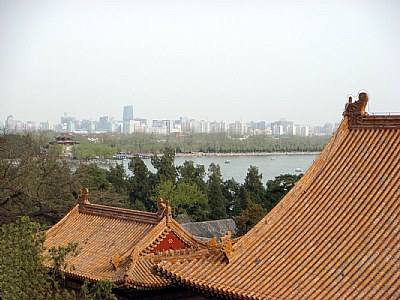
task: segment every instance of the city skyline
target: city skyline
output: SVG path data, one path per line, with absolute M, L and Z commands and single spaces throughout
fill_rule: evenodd
M 35 118 L 21 119 L 16 115 L 12 113 L 5 114 L 7 117 L 3 120 L 0 119 L 0 125 L 4 125 L 6 120 L 10 116 L 14 119 L 25 123 L 30 122 L 40 123 L 43 122 L 50 122 L 53 124 L 58 124 L 63 123 L 63 118 L 73 118 L 77 120 L 88 120 L 96 122 L 101 122 L 101 118 L 111 118 L 122 123 L 124 122 L 124 112 L 121 107 L 121 112 L 119 116 L 103 114 L 93 118 L 85 117 L 84 115 L 80 118 L 74 115 L 65 112 L 56 117 L 44 120 L 34 119 Z M 173 120 L 175 121 L 184 118 L 192 119 L 201 121 L 216 122 L 226 122 L 230 123 L 238 121 L 245 122 L 261 122 L 263 121 L 268 123 L 285 120 L 290 120 L 285 117 L 274 116 L 270 119 L 235 119 L 229 120 L 224 118 L 220 119 L 198 119 L 188 115 L 184 115 L 176 116 L 172 118 L 149 118 L 145 116 L 138 116 L 134 113 L 133 116 L 130 120 L 145 120 L 148 122 L 152 121 L 165 120 Z M 304 124 L 315 126 L 322 124 L 329 123 L 336 123 L 341 120 L 337 117 L 336 120 L 326 120 L 320 123 L 315 123 L 305 122 Z M 124 107 L 135 107 L 132 105 L 125 105 Z M 294 123 L 300 123 L 299 121 Z
M 368 92 L 372 104 L 366 108 L 370 112 L 400 111 L 399 101 L 400 37 L 398 33 L 400 2 L 391 0 L 375 1 L 358 1 L 354 0 L 329 2 L 313 0 L 291 1 L 264 1 L 258 0 L 240 1 L 177 1 L 93 1 L 64 0 L 56 1 L 0 0 L 0 107 L 0 120 L 4 122 L 9 113 L 21 120 L 49 120 L 55 123 L 63 112 L 82 118 L 95 119 L 104 114 L 120 118 L 120 108 L 128 103 L 135 103 L 135 115 L 153 119 L 173 119 L 181 115 L 206 120 L 273 120 L 277 115 L 299 123 L 319 124 L 338 119 L 337 112 L 343 110 L 349 94 L 356 96 L 362 89 Z
M 49 121 L 29 121 L 25 122 L 17 119 L 10 114 L 4 123 L 0 123 L 0 128 L 4 127 L 7 132 L 37 131 L 44 130 L 49 130 L 62 133 L 93 134 L 104 133 L 114 133 L 125 134 L 140 133 L 166 135 L 177 133 L 187 133 L 191 134 L 202 133 L 226 133 L 230 135 L 236 135 L 245 136 L 262 134 L 273 135 L 299 135 L 303 136 L 332 134 L 336 129 L 339 123 L 334 123 L 326 122 L 322 125 L 300 124 L 284 118 L 280 118 L 274 121 L 258 120 L 250 120 L 246 121 L 238 120 L 233 121 L 219 120 L 199 120 L 188 117 L 181 117 L 173 119 L 151 119 L 134 117 L 133 111 L 134 111 L 133 105 L 127 105 L 123 107 L 122 120 L 111 116 L 99 116 L 96 120 L 84 119 L 78 119 L 74 116 L 65 114 L 61 117 L 59 123 L 52 123 Z

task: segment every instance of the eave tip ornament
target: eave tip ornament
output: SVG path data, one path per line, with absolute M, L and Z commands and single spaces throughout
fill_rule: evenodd
M 87 204 L 90 204 L 89 199 L 89 192 L 88 188 L 85 188 L 84 193 L 81 188 L 79 191 L 78 197 L 77 199 L 79 206 L 83 206 Z
M 164 202 L 164 201 L 160 196 L 157 200 L 157 210 L 158 208 L 157 215 L 161 218 L 163 218 L 165 215 L 168 223 L 171 220 L 172 216 L 172 210 L 170 204 L 170 203 L 168 200 Z
M 358 96 L 358 100 L 354 102 L 353 101 L 351 95 L 349 98 L 348 102 L 345 107 L 345 111 L 343 112 L 343 116 L 347 116 L 349 119 L 350 123 L 354 124 L 358 124 L 362 122 L 362 117 L 369 114 L 365 111 L 368 101 L 368 94 L 364 92 L 361 92 Z

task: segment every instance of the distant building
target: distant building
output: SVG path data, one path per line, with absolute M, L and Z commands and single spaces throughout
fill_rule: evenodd
M 61 117 L 61 127 L 63 132 L 71 132 L 75 131 L 75 117 L 69 116 L 68 117 L 67 113 L 64 113 L 64 116 Z
M 293 126 L 293 122 L 292 121 L 288 121 L 285 119 L 281 119 L 281 120 L 271 123 L 271 128 L 273 136 L 274 135 L 293 135 L 293 132 L 295 135 L 295 130 Z
M 126 134 L 130 134 L 134 132 L 135 121 L 133 119 L 131 120 L 124 120 L 123 123 L 123 133 Z
M 103 116 L 99 118 L 99 125 L 98 127 L 99 131 L 103 131 L 108 132 L 109 130 L 110 117 L 106 116 Z
M 44 121 L 46 122 L 40 122 L 40 129 L 43 130 L 53 130 L 54 128 L 53 124 L 50 122 L 48 121 Z
M 184 133 L 192 133 L 194 128 L 194 120 L 190 118 L 186 117 L 181 117 L 180 120 L 181 127 L 181 131 Z
M 251 128 L 253 128 L 254 130 L 258 129 L 256 130 L 265 130 L 266 128 L 266 123 L 265 121 L 255 122 L 252 121 L 250 124 Z
M 131 105 L 127 106 L 124 106 L 123 113 L 123 133 L 128 134 L 133 132 L 133 125 L 132 120 L 133 122 L 134 118 L 133 106 Z
M 16 121 L 15 121 L 13 116 L 11 115 L 9 115 L 6 120 L 5 124 L 5 128 L 8 130 L 13 131 L 16 129 Z
M 80 144 L 80 142 L 79 141 L 75 141 L 73 136 L 68 134 L 61 134 L 63 135 L 56 136 L 54 141 L 53 141 L 48 144 L 55 144 L 67 146 L 71 146 L 73 145 Z
M 210 123 L 209 121 L 201 120 L 195 122 L 194 131 L 196 133 L 209 133 L 211 132 L 211 128 Z
M 123 121 L 127 121 L 135 119 L 134 118 L 133 106 L 131 105 L 127 106 L 124 106 L 123 115 Z
M 296 135 L 301 136 L 309 136 L 310 134 L 310 127 L 307 125 L 294 125 L 295 130 L 296 134 Z
M 247 134 L 247 126 L 245 122 L 241 121 L 236 121 L 233 123 L 229 124 L 229 134 L 232 135 L 239 135 L 241 136 Z

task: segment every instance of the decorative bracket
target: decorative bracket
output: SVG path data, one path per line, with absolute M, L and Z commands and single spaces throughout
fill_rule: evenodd
M 117 269 L 117 268 L 121 262 L 121 259 L 118 254 L 116 254 L 112 257 L 111 257 L 109 262 L 110 262 L 115 272 Z
M 218 243 L 216 237 L 212 238 L 207 244 L 208 248 L 211 250 L 217 250 L 217 249 L 223 252 L 228 261 L 229 262 L 233 255 L 232 243 L 231 236 L 232 238 L 232 233 L 231 231 L 227 231 L 225 236 L 221 237 L 220 239 L 220 243 Z

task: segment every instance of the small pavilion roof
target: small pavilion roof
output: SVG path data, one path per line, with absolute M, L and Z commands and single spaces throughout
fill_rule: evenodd
M 76 257 L 68 257 L 67 262 L 66 276 L 83 281 L 88 280 L 93 282 L 101 280 L 107 280 L 117 284 L 140 289 L 155 289 L 170 286 L 170 281 L 153 274 L 152 267 L 162 256 L 164 260 L 187 256 L 191 251 L 205 249 L 207 245 L 197 240 L 171 217 L 171 209 L 168 203 L 164 203 L 161 198 L 158 202 L 158 213 L 153 213 L 112 207 L 90 203 L 88 199 L 88 189 L 85 193 L 81 192 L 76 206 L 61 220 L 46 232 L 45 248 L 49 248 L 53 246 L 65 245 L 71 242 L 78 243 L 79 253 Z
M 211 295 L 239 299 L 400 299 L 400 115 L 369 115 L 364 111 L 369 97 L 363 92 L 356 103 L 349 99 L 341 125 L 311 167 L 286 196 L 250 231 L 225 251 L 216 252 L 201 258 L 186 259 L 176 262 L 162 261 L 156 269 L 166 277 Z

